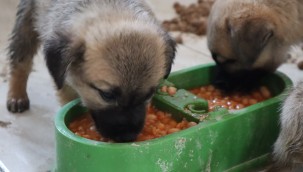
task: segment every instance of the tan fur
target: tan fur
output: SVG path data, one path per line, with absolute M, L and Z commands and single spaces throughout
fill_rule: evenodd
M 144 122 L 146 107 L 160 81 L 170 73 L 171 67 L 175 54 L 175 42 L 161 26 L 150 9 L 144 1 L 138 0 L 113 0 L 109 1 L 89 0 L 77 0 L 73 1 L 67 0 L 53 1 L 21 0 L 18 9 L 16 25 L 12 33 L 9 58 L 12 73 L 10 81 L 10 90 L 8 94 L 7 107 L 10 112 L 23 112 L 29 108 L 29 102 L 27 98 L 26 87 L 27 78 L 30 70 L 33 57 L 39 45 L 42 44 L 48 69 L 56 85 L 60 102 L 62 105 L 80 96 L 82 102 L 90 111 L 96 124 L 98 131 L 103 132 L 104 136 L 121 142 L 133 141 L 142 129 Z M 19 86 L 17 82 L 22 82 Z
M 75 92 L 76 91 L 69 86 L 70 85 L 64 84 L 62 88 L 59 90 L 58 90 L 56 95 L 58 96 L 59 102 L 61 106 L 62 106 L 79 97 L 79 95 Z
M 125 61 L 131 60 L 136 63 L 136 60 L 140 64 L 144 61 L 149 61 L 148 65 L 151 69 L 151 76 L 137 80 L 140 77 L 134 79 L 133 81 L 129 80 L 132 85 L 133 89 L 137 89 L 136 86 L 137 83 L 143 84 L 148 87 L 137 88 L 142 90 L 142 92 L 147 92 L 151 86 L 156 87 L 160 80 L 165 75 L 165 43 L 163 39 L 157 36 L 156 28 L 152 28 L 153 26 L 143 23 L 139 23 L 135 21 L 117 21 L 114 26 L 107 23 L 99 22 L 94 22 L 104 26 L 103 28 L 107 33 L 102 33 L 98 28 L 93 25 L 88 25 L 84 34 L 79 35 L 86 43 L 86 52 L 84 56 L 85 61 L 82 65 L 82 71 L 77 68 L 71 68 L 67 76 L 68 84 L 77 91 L 82 100 L 84 105 L 93 108 L 104 108 L 108 105 L 101 98 L 93 95 L 99 94 L 96 91 L 83 82 L 87 82 L 94 83 L 99 89 L 110 89 L 111 86 L 121 86 L 126 89 L 130 89 L 128 85 L 125 85 L 124 80 L 120 78 L 123 73 L 119 73 L 119 67 L 123 66 Z M 114 38 L 121 33 L 125 35 L 130 34 L 134 34 L 137 36 L 130 36 L 130 38 L 125 37 L 127 43 L 139 46 L 140 51 L 125 49 L 125 44 L 120 43 L 123 38 L 120 37 Z M 113 62 L 113 56 L 122 55 L 122 54 L 126 55 L 125 57 L 121 56 L 119 64 L 117 60 Z M 139 73 L 133 73 L 133 78 L 137 75 L 142 75 Z M 137 39 L 141 39 L 138 45 Z M 144 52 L 144 54 L 140 54 L 140 53 Z M 137 52 L 138 54 L 133 54 Z M 96 35 L 102 34 L 99 36 Z
M 224 64 L 227 69 L 227 71 L 232 72 L 242 69 L 248 69 L 263 68 L 273 71 L 285 60 L 285 54 L 289 48 L 289 46 L 301 40 L 303 35 L 302 29 L 303 25 L 303 16 L 302 12 L 303 2 L 298 0 L 279 1 L 273 0 L 217 0 L 214 5 L 209 17 L 208 26 L 208 44 L 210 51 L 217 54 L 219 62 L 223 62 L 229 59 L 237 60 L 232 64 Z M 256 45 L 261 44 L 262 39 L 270 32 L 274 33 L 268 40 L 263 48 L 258 52 L 251 48 Z M 251 54 L 257 54 L 252 57 L 247 57 Z
M 145 85 L 155 86 L 166 73 L 165 68 L 172 64 L 167 64 L 167 41 L 170 39 L 162 29 L 147 5 L 144 1 L 139 0 L 122 2 L 116 1 L 109 2 L 97 1 L 77 2 L 64 1 L 54 4 L 50 1 L 39 1 L 31 0 L 29 1 L 21 1 L 19 5 L 19 15 L 17 18 L 15 29 L 12 34 L 12 39 L 10 48 L 11 54 L 11 69 L 10 90 L 8 96 L 8 109 L 16 106 L 10 101 L 20 97 L 27 97 L 26 88 L 27 78 L 31 68 L 32 58 L 40 42 L 47 46 L 51 44 L 58 38 L 58 43 L 68 40 L 70 43 L 63 52 L 68 56 L 73 56 L 80 51 L 85 51 L 84 57 L 84 63 L 72 70 L 74 62 L 79 59 L 67 59 L 65 63 L 69 63 L 66 74 L 67 80 L 63 89 L 58 90 L 60 102 L 65 103 L 75 97 L 73 91 L 66 91 L 66 88 L 72 88 L 83 97 L 88 97 L 92 103 L 92 107 L 100 106 L 100 98 L 96 97 L 96 90 L 90 91 L 86 83 L 82 85 L 81 80 L 105 87 L 100 84 L 103 80 L 114 85 L 122 84 L 117 75 L 121 75 L 109 63 L 116 57 L 111 57 L 113 52 L 122 57 L 126 52 L 120 52 L 131 47 L 136 40 L 141 37 L 140 44 L 146 46 L 138 50 L 132 49 L 130 53 L 139 53 L 132 55 L 131 59 L 121 59 L 114 62 L 124 64 L 124 61 L 138 61 L 138 66 L 149 62 L 153 74 L 145 80 L 131 82 L 141 82 Z M 126 39 L 126 45 L 121 45 L 120 40 L 125 33 L 133 35 Z M 22 52 L 16 53 L 18 49 L 29 46 L 27 52 L 23 56 Z M 24 44 L 23 40 L 32 41 L 31 43 Z M 75 9 L 83 11 L 78 14 Z M 147 58 L 140 61 L 139 57 Z M 27 110 L 20 107 L 20 111 Z M 81 76 L 86 79 L 77 79 Z M 111 53 L 107 50 L 113 50 Z M 19 80 L 22 80 L 21 85 Z

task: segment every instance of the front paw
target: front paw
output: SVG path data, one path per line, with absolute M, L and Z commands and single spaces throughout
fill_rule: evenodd
M 13 113 L 21 113 L 29 109 L 30 105 L 30 103 L 28 97 L 29 96 L 25 96 L 23 97 L 9 97 L 7 100 L 7 107 L 8 111 L 12 112 Z

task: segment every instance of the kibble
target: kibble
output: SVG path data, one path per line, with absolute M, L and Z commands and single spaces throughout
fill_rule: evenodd
M 168 86 L 164 85 L 165 86 L 162 86 L 160 90 L 161 90 L 161 92 L 169 94 L 171 96 L 175 95 L 177 91 L 177 88 L 172 86 Z
M 191 33 L 198 35 L 205 35 L 206 33 L 207 23 L 207 19 L 210 12 L 210 10 L 214 2 L 214 0 L 198 0 L 197 3 L 190 4 L 189 6 L 185 6 L 180 4 L 179 2 L 174 3 L 173 7 L 178 16 L 177 17 L 170 20 L 167 20 L 163 21 L 163 27 L 167 29 L 165 30 L 172 31 L 177 31 Z M 178 40 L 182 40 L 182 38 L 178 38 Z M 184 41 L 178 41 L 182 43 Z
M 173 87 L 168 87 L 167 93 L 172 96 L 175 94 L 176 94 L 177 90 L 177 88 Z

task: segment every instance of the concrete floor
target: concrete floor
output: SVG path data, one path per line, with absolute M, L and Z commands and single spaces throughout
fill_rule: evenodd
M 19 114 L 11 114 L 6 109 L 7 75 L 6 55 L 5 48 L 8 42 L 8 38 L 14 23 L 16 8 L 18 0 L 0 0 L 0 90 L 0 123 L 4 123 L 8 125 L 0 125 L 0 161 L 12 172 L 44 172 L 52 169 L 55 161 L 54 129 L 53 120 L 56 113 L 60 108 L 56 100 L 54 86 L 46 68 L 40 51 L 36 58 L 33 71 L 31 74 L 28 85 L 28 92 L 31 103 L 31 109 L 25 113 Z M 178 51 L 175 63 L 172 70 L 175 71 L 184 68 L 200 64 L 212 62 L 206 44 L 206 38 L 188 34 L 184 36 L 184 44 L 178 46 Z M 175 15 L 172 5 L 175 0 L 150 0 L 150 3 L 156 14 L 160 20 L 169 19 Z M 285 64 L 278 69 L 285 73 L 295 82 L 303 77 L 303 72 L 299 71 L 294 64 Z M 192 2 L 196 2 L 196 0 L 178 0 L 183 4 L 188 4 Z

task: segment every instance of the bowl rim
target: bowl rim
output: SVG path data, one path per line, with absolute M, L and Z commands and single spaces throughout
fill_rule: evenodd
M 127 147 L 131 146 L 135 146 L 155 144 L 160 144 L 163 142 L 177 139 L 185 136 L 202 128 L 205 128 L 211 125 L 219 125 L 227 120 L 231 120 L 238 117 L 255 110 L 278 102 L 279 101 L 284 98 L 285 94 L 288 90 L 288 87 L 292 85 L 292 82 L 288 76 L 281 72 L 277 71 L 274 74 L 278 75 L 282 79 L 285 84 L 285 89 L 279 94 L 271 98 L 251 106 L 238 110 L 228 112 L 229 115 L 225 115 L 222 119 L 218 120 L 209 120 L 198 123 L 197 125 L 180 131 L 178 132 L 166 135 L 159 138 L 143 141 L 124 143 L 116 143 L 104 142 L 87 139 L 77 135 L 70 131 L 65 123 L 65 119 L 71 110 L 72 109 L 78 106 L 85 108 L 82 104 L 80 98 L 74 100 L 64 105 L 57 113 L 55 117 L 55 129 L 62 135 L 70 140 L 83 144 L 92 146 L 111 147 L 119 146 L 119 147 L 123 146 Z M 211 64 L 205 64 L 194 66 L 190 68 L 177 71 L 172 73 L 174 75 L 178 73 L 181 73 L 185 71 L 192 70 L 197 68 L 213 66 L 212 62 Z

